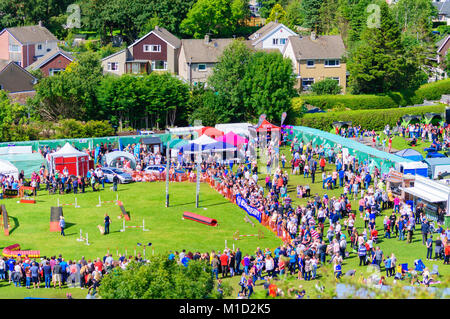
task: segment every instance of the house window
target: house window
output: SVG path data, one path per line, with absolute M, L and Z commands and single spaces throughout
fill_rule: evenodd
M 325 60 L 325 66 L 328 67 L 339 67 L 340 65 L 340 60 L 336 59 L 332 59 L 334 60 Z
M 108 62 L 107 66 L 107 70 L 110 71 L 118 71 L 118 62 Z
M 273 38 L 273 45 L 278 45 L 278 40 L 280 39 L 276 38 Z
M 307 63 L 307 67 L 314 67 L 315 65 L 315 61 L 313 60 L 307 60 L 306 65 Z
M 165 61 L 152 61 L 152 70 L 167 70 L 167 62 Z
M 161 46 L 159 45 L 144 45 L 144 52 L 161 52 Z
M 335 80 L 339 83 L 337 84 L 340 84 L 340 78 L 338 77 L 329 77 L 326 79 L 330 79 Z
M 198 71 L 206 71 L 206 64 L 199 64 L 198 67 Z
M 287 43 L 287 38 L 281 38 L 279 42 L 281 42 L 279 43 L 283 45 Z
M 308 90 L 310 89 L 312 84 L 314 84 L 314 78 L 303 78 L 302 81 L 302 86 L 303 90 Z
M 37 50 L 42 50 L 42 44 L 38 44 L 37 46 Z
M 9 45 L 9 52 L 20 52 L 20 46 L 18 45 Z
M 49 75 L 51 76 L 63 71 L 65 69 L 55 68 L 50 68 L 49 71 Z

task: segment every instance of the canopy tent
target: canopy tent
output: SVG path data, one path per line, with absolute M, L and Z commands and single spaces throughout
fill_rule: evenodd
M 264 119 L 258 127 L 256 127 L 256 131 L 258 132 L 263 131 L 269 131 L 269 132 L 273 130 L 280 130 L 280 127 L 274 125 L 270 123 L 266 120 Z
M 292 135 L 297 137 L 299 141 L 303 141 L 305 143 L 311 142 L 313 147 L 322 145 L 327 153 L 330 148 L 339 149 L 347 148 L 349 154 L 355 157 L 360 163 L 366 162 L 368 165 L 371 172 L 376 165 L 380 169 L 382 173 L 387 173 L 391 167 L 394 167 L 396 163 L 405 162 L 412 162 L 411 160 L 397 156 L 396 155 L 381 151 L 353 140 L 342 137 L 338 135 L 312 128 L 301 126 L 293 126 L 292 130 Z
M 439 113 L 435 113 L 430 112 L 423 114 L 424 120 L 424 122 L 427 124 L 436 124 L 440 122 L 440 121 L 444 119 L 444 118 L 443 114 Z
M 347 127 L 351 126 L 352 125 L 352 121 L 336 121 L 331 124 L 335 127 L 336 127 L 340 128 L 344 126 Z
M 402 116 L 402 120 L 403 120 L 402 126 L 406 126 L 410 124 L 410 123 L 412 124 L 419 123 L 421 121 L 422 117 L 419 115 L 413 115 L 410 114 Z
M 401 157 L 409 159 L 413 161 L 422 161 L 423 159 L 423 157 L 421 153 L 416 150 L 408 148 L 397 152 L 395 153 L 394 154 Z
M 205 134 L 194 140 L 189 141 L 189 143 L 194 144 L 204 145 L 214 143 L 216 142 L 216 140 L 210 137 Z
M 226 134 L 222 136 L 216 138 L 217 141 L 223 142 L 237 146 L 248 143 L 248 140 L 245 138 L 238 135 L 231 131 Z
M 79 151 L 70 144 L 66 143 L 61 149 L 54 153 L 48 154 L 48 160 L 50 164 L 50 170 L 59 170 L 61 173 L 66 167 L 68 170 L 70 175 L 81 176 L 85 176 L 89 170 L 89 156 L 87 153 Z
M 0 153 L 1 155 L 12 154 L 31 154 L 32 152 L 32 147 L 31 145 L 29 146 L 10 146 L 0 147 Z
M 10 176 L 11 175 L 16 179 L 18 179 L 19 171 L 12 163 L 7 160 L 0 159 L 0 175 Z
M 208 144 L 203 147 L 204 151 L 232 151 L 237 149 L 236 146 L 221 141 L 217 141 L 217 142 L 209 144 Z
M 106 162 L 107 166 L 115 166 L 114 162 L 121 158 L 126 158 L 130 161 L 130 165 L 133 170 L 136 166 L 136 160 L 133 154 L 127 152 L 119 151 L 113 151 L 115 152 L 106 153 L 104 158 Z
M 41 166 L 46 164 L 44 157 L 39 153 L 32 153 L 30 154 L 16 154 L 0 155 L 0 159 L 9 161 L 13 165 L 17 168 L 19 172 L 23 170 L 26 178 L 31 177 L 32 172 L 38 172 Z
M 171 140 L 168 144 L 169 148 L 175 149 L 179 149 L 181 147 L 187 144 L 189 144 L 189 142 L 188 140 L 180 139 L 173 139 L 175 140 Z
M 215 138 L 219 136 L 223 136 L 224 134 L 225 133 L 213 127 L 209 127 L 207 126 L 205 127 L 200 128 L 202 129 L 197 130 L 198 134 L 202 136 L 205 135 L 206 135 L 212 138 Z
M 249 123 L 229 123 L 225 124 L 216 124 L 215 127 L 216 129 L 220 130 L 226 134 L 232 131 L 233 133 L 246 137 L 248 137 L 250 133 L 249 132 L 249 127 L 252 127 L 253 125 Z
M 190 143 L 183 146 L 179 149 L 179 153 L 188 154 L 197 153 L 202 151 L 203 149 L 203 145 L 195 143 Z

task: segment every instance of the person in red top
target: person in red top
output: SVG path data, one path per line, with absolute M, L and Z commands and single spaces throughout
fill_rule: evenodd
M 101 258 L 97 258 L 97 260 L 94 264 L 95 267 L 97 267 L 99 272 L 103 272 L 103 264 L 100 259 Z
M 225 251 L 220 257 L 221 266 L 222 270 L 222 278 L 227 277 L 228 271 L 229 258 L 228 257 Z
M 376 242 L 377 244 L 378 235 L 378 231 L 374 228 L 371 232 L 371 238 L 375 244 Z
M 321 157 L 319 164 L 321 168 L 321 169 L 323 173 L 325 168 L 326 162 L 324 157 L 323 157 Z

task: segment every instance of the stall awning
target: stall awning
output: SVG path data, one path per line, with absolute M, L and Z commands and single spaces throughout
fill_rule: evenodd
M 448 198 L 448 197 L 443 195 L 434 193 L 426 192 L 423 188 L 419 187 L 410 187 L 406 188 L 400 188 L 400 189 L 405 191 L 405 192 L 410 194 L 414 196 L 425 200 L 431 203 L 443 202 L 447 202 Z

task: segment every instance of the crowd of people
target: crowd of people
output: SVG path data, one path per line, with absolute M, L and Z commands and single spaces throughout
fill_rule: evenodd
M 28 256 L 12 257 L 0 257 L 0 280 L 6 281 L 13 284 L 16 287 L 24 287 L 27 289 L 50 288 L 48 289 L 76 288 L 87 289 L 87 297 L 95 297 L 104 275 L 110 273 L 114 267 L 118 267 L 125 269 L 131 261 L 141 262 L 145 261 L 139 253 L 136 257 L 130 256 L 128 257 L 121 255 L 115 260 L 109 252 L 103 258 L 87 259 L 83 256 L 80 260 L 67 260 L 60 254 L 59 256 L 43 257 L 40 260 L 28 258 Z
M 450 264 L 450 231 L 427 220 L 420 204 L 415 210 L 385 189 L 385 178 L 375 166 L 372 172 L 367 162 L 360 162 L 352 155 L 344 157 L 339 148 L 326 150 L 321 146 L 314 146 L 295 138 L 291 144 L 291 175 L 302 175 L 314 185 L 318 171 L 322 176 L 324 195 L 311 194 L 309 185 L 296 185 L 297 197 L 306 200 L 305 204 L 294 205 L 288 191 L 290 176 L 285 167 L 287 160 L 285 155 L 278 156 L 272 144 L 268 144 L 266 152 L 269 164 L 280 159 L 281 166 L 267 165 L 264 183 L 258 183 L 259 168 L 256 161 L 234 164 L 238 167 L 234 171 L 226 165 L 204 161 L 201 165 L 201 172 L 216 180 L 234 196 L 239 195 L 266 217 L 267 225 L 278 236 L 284 239 L 284 243 L 275 249 L 259 248 L 252 254 L 230 249 L 208 253 L 175 252 L 169 255 L 169 259 L 175 259 L 185 267 L 190 260 L 200 259 L 209 261 L 213 276 L 217 279 L 236 275 L 241 276 L 239 298 L 251 298 L 257 281 L 263 281 L 268 294 L 275 295 L 271 280 L 287 273 L 299 279 L 309 281 L 318 278 L 318 268 L 331 263 L 336 280 L 355 270 L 344 271 L 345 260 L 352 254 L 358 255 L 360 267 L 371 265 L 385 269 L 387 277 L 394 277 L 399 280 L 411 277 L 417 278 L 414 268 L 405 269 L 394 254 L 383 252 L 378 243 L 395 238 L 411 244 L 415 232 L 419 225 L 426 252 L 426 260 L 444 259 L 444 264 Z M 62 257 L 45 258 L 40 261 L 5 259 L 0 260 L 0 279 L 8 280 L 18 286 L 41 287 L 43 282 L 45 288 L 69 285 L 95 290 L 98 286 L 102 276 L 115 267 L 125 268 L 129 259 L 122 256 L 116 261 L 109 255 L 100 260 L 92 261 L 84 259 L 66 262 Z M 100 167 L 94 170 L 84 179 L 70 177 L 67 171 L 46 175 L 43 166 L 38 173 L 33 173 L 31 183 L 39 189 L 43 182 L 46 186 L 46 190 L 61 189 L 65 192 L 84 192 L 88 184 L 95 191 L 96 185 L 105 185 Z M 160 152 L 153 153 L 149 150 L 135 145 L 130 145 L 124 150 L 137 155 L 139 169 L 148 165 L 165 163 L 165 159 Z M 375 222 L 388 207 L 393 212 L 384 216 L 382 234 Z M 1 182 L 5 188 L 24 181 L 23 172 L 18 181 L 7 179 Z M 431 274 L 427 268 L 422 282 L 428 285 L 431 281 Z M 103 144 L 97 157 L 101 157 L 111 150 Z M 339 196 L 327 196 L 327 192 L 336 189 L 343 191 Z M 190 173 L 194 173 L 193 163 L 185 163 L 183 167 Z M 364 224 L 363 230 L 358 230 L 356 224 L 358 217 Z M 358 136 L 360 127 L 345 134 Z M 305 291 L 296 291 L 296 297 L 303 298 Z M 357 201 L 357 206 L 352 208 L 352 201 Z M 283 232 L 288 234 L 287 238 L 282 237 Z

